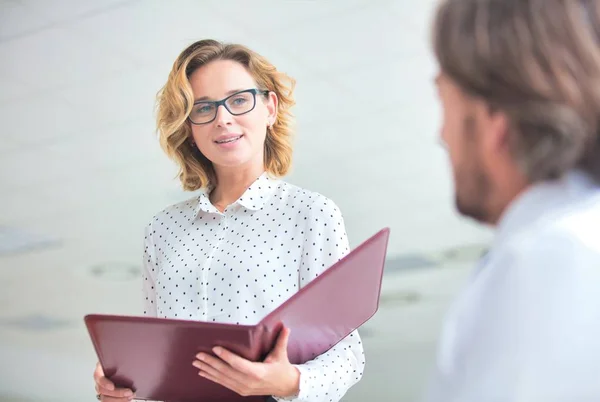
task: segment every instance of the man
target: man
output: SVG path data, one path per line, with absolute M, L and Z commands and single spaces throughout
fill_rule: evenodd
M 600 0 L 446 0 L 440 4 L 434 24 L 434 50 L 441 70 L 436 80 L 443 111 L 442 139 L 448 150 L 454 174 L 457 209 L 464 215 L 497 228 L 491 249 L 448 314 L 441 336 L 435 374 L 428 397 L 430 401 L 459 402 L 517 401 L 532 402 L 600 402 Z

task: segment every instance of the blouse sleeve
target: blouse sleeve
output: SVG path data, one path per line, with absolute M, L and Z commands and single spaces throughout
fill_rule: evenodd
M 158 270 L 156 261 L 155 250 L 155 246 L 153 240 L 153 234 L 152 223 L 145 227 L 144 236 L 144 246 L 142 266 L 142 290 L 145 316 L 157 316 L 155 285 L 156 274 Z

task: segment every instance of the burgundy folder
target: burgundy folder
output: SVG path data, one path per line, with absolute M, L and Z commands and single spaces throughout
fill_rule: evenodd
M 273 347 L 283 324 L 291 329 L 288 350 L 289 360 L 295 364 L 305 363 L 328 350 L 372 317 L 378 309 L 381 286 L 390 228 L 384 228 L 352 251 L 313 280 L 255 325 L 240 325 L 145 317 L 118 316 L 93 314 L 85 316 L 85 322 L 98 357 L 106 376 L 118 386 L 134 389 L 137 398 L 169 402 L 264 401 L 267 397 L 242 397 L 226 388 L 199 376 L 198 371 L 192 364 L 196 354 L 201 351 L 212 354 L 212 347 L 220 345 L 252 361 L 262 361 Z

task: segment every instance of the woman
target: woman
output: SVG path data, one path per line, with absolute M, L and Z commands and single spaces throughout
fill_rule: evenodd
M 293 81 L 258 54 L 240 45 L 203 40 L 191 45 L 180 54 L 158 98 L 158 129 L 162 146 L 168 155 L 179 164 L 181 185 L 188 191 L 201 190 L 198 196 L 157 213 L 145 232 L 144 273 L 145 314 L 150 316 L 253 325 L 349 251 L 342 215 L 334 203 L 322 195 L 299 188 L 278 179 L 288 172 L 291 161 L 291 116 Z M 218 357 L 198 355 L 193 363 L 201 375 L 242 395 L 270 395 L 277 400 L 338 402 L 349 388 L 361 379 L 365 361 L 360 337 L 356 331 L 327 352 L 304 364 L 292 365 L 287 358 L 286 350 L 289 331 L 286 327 L 282 332 L 274 349 L 264 362 L 250 362 L 225 350 L 214 350 Z M 99 364 L 95 373 L 97 397 L 105 402 L 134 399 L 130 390 L 118 389 L 105 377 Z

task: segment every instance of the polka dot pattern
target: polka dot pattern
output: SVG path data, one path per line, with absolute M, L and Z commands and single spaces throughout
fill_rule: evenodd
M 229 206 L 221 213 L 210 202 L 207 192 L 202 192 L 198 197 L 170 206 L 157 214 L 145 230 L 143 285 L 145 304 L 145 315 L 161 317 L 238 324 L 255 324 L 326 269 L 350 251 L 342 215 L 334 203 L 322 195 L 299 188 L 284 181 L 272 179 L 265 173 L 258 178 L 237 201 Z M 355 331 L 327 352 L 304 364 L 297 366 L 301 373 L 300 394 L 292 398 L 276 400 L 337 402 L 361 378 L 365 363 L 364 353 L 359 334 Z

